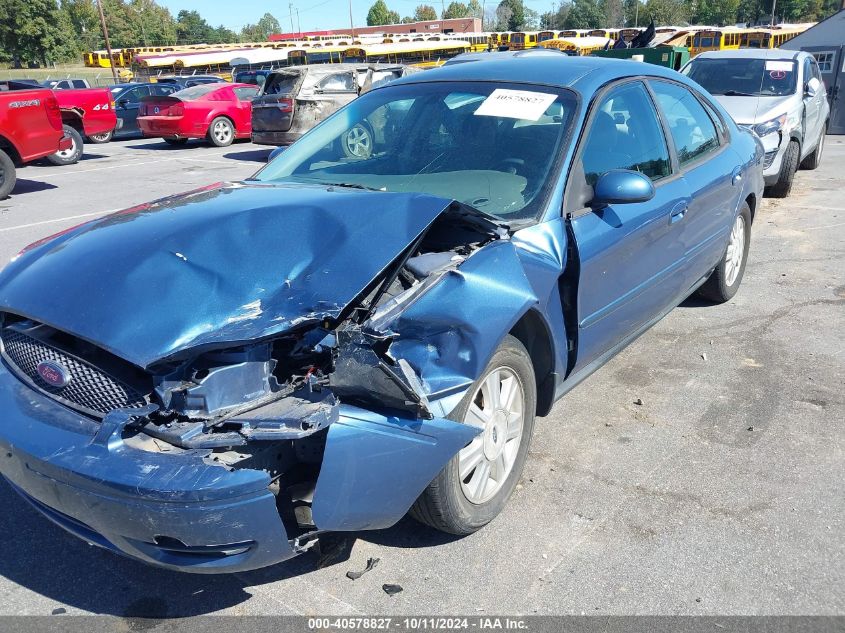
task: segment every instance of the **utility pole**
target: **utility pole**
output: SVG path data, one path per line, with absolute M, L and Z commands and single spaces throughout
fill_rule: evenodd
M 114 82 L 118 84 L 118 79 L 111 47 L 104 13 L 102 5 L 102 0 L 97 0 L 97 4 L 98 8 L 100 21 L 106 47 L 107 53 L 109 57 L 110 65 Z
M 777 0 L 773 0 L 770 26 L 774 27 L 775 23 L 775 16 L 776 6 Z
M 641 0 L 636 0 L 635 7 L 635 28 L 639 27 L 638 26 L 638 12 L 640 1 Z
M 291 28 L 291 32 L 294 32 L 293 9 L 293 3 L 289 1 L 289 13 Z
M 354 38 L 355 33 L 354 32 L 354 27 L 352 13 L 352 0 L 349 0 L 349 12 L 350 26 L 351 34 Z
M 297 23 L 297 30 L 300 34 L 301 32 L 301 24 L 299 12 L 298 8 L 296 9 Z

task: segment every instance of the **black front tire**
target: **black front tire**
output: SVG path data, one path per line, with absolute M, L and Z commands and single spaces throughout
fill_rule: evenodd
M 113 139 L 114 135 L 114 130 L 112 130 L 101 134 L 91 135 L 90 134 L 87 138 L 88 141 L 94 144 L 104 144 L 109 142 Z
M 795 174 L 798 168 L 800 152 L 800 145 L 794 140 L 790 142 L 784 155 L 778 180 L 776 184 L 768 188 L 766 192 L 770 197 L 779 198 L 784 198 L 788 196 L 791 190 L 793 183 Z
M 16 171 L 14 163 L 6 152 L 0 149 L 0 200 L 5 199 L 13 190 L 16 183 Z
M 77 163 L 82 158 L 84 145 L 82 135 L 74 128 L 68 125 L 63 125 L 64 134 L 72 139 L 73 143 L 71 149 L 63 152 L 57 152 L 47 157 L 47 160 L 54 165 L 61 166 L 69 165 Z
M 523 427 L 519 446 L 511 469 L 498 491 L 488 500 L 481 503 L 472 503 L 463 491 L 459 471 L 459 455 L 455 455 L 422 493 L 410 510 L 410 515 L 417 520 L 434 528 L 451 534 L 464 535 L 477 531 L 495 518 L 504 507 L 521 476 L 528 453 L 535 417 L 537 397 L 534 371 L 529 354 L 520 341 L 508 334 L 499 346 L 479 379 L 456 408 L 448 417 L 455 421 L 464 422 L 470 407 L 476 399 L 485 378 L 497 369 L 507 369 L 516 375 L 523 390 Z
M 744 241 L 741 251 L 741 260 L 738 271 L 732 281 L 729 273 L 731 249 L 730 238 L 724 254 L 721 260 L 705 283 L 699 288 L 698 293 L 701 297 L 716 303 L 723 303 L 732 299 L 738 290 L 744 275 L 751 238 L 751 211 L 747 203 L 743 203 L 737 221 L 741 220 L 744 224 Z
M 807 170 L 816 170 L 820 165 L 821 159 L 824 147 L 825 137 L 827 133 L 827 124 L 825 124 L 822 129 L 820 137 L 816 147 L 813 152 L 806 157 L 801 163 L 801 168 Z

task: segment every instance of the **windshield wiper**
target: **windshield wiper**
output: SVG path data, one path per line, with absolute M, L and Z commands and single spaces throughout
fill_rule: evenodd
M 322 182 L 321 180 L 320 184 L 330 187 L 336 187 L 357 189 L 371 191 L 386 191 L 386 188 L 377 188 L 371 187 L 357 183 L 350 183 Z
M 730 90 L 720 93 L 714 93 L 712 94 L 727 96 L 755 96 L 750 93 L 743 92 L 734 90 Z

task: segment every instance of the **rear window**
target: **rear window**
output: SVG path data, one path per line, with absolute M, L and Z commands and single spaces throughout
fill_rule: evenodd
M 204 84 L 200 85 L 197 85 L 184 89 L 173 94 L 174 97 L 177 97 L 184 101 L 188 101 L 197 100 L 221 88 L 221 86 L 214 84 Z
M 267 78 L 263 88 L 263 94 L 284 94 L 292 92 L 295 88 L 296 84 L 300 77 L 300 73 L 274 73 Z

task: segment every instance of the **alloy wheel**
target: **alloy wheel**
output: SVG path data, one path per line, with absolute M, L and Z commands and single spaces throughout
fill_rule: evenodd
M 739 214 L 734 223 L 730 235 L 725 261 L 725 282 L 728 286 L 732 286 L 735 282 L 740 271 L 745 249 L 745 220 L 743 216 Z
M 369 157 L 372 149 L 372 139 L 367 129 L 360 125 L 356 125 L 348 131 L 344 140 L 349 155 L 361 158 L 365 158 Z
M 221 143 L 227 143 L 232 136 L 233 131 L 230 125 L 225 121 L 218 121 L 213 128 L 213 134 L 216 140 Z
M 78 150 L 76 140 L 72 138 L 72 143 L 70 148 L 56 152 L 56 156 L 60 157 L 61 159 L 66 160 L 71 159 L 75 155 Z
M 502 487 L 513 469 L 522 439 L 525 411 L 525 394 L 523 385 L 515 372 L 507 367 L 499 367 L 488 373 L 481 383 L 467 411 L 464 422 L 483 430 L 467 447 L 461 450 L 458 456 L 458 469 L 462 490 L 467 500 L 474 504 L 482 504 L 490 500 Z

